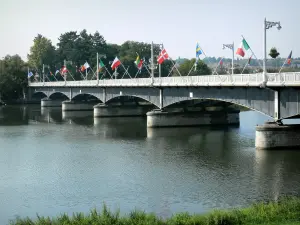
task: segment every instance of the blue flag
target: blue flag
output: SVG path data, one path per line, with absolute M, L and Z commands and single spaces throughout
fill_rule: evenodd
M 28 72 L 28 78 L 29 78 L 34 75 L 33 74 L 32 72 Z
M 198 57 L 203 53 L 201 48 L 200 47 L 198 43 L 197 42 L 196 49 L 196 58 L 200 58 Z

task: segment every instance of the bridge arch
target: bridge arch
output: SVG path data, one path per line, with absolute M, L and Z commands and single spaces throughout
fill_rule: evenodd
M 159 107 L 159 105 L 157 105 L 155 101 L 153 102 L 149 101 L 149 99 L 144 97 L 145 96 L 133 95 L 117 95 L 119 96 L 114 96 L 110 98 L 107 99 L 105 103 L 113 103 L 115 100 L 116 102 L 121 101 L 122 103 L 122 100 L 132 98 L 133 101 L 131 102 L 140 102 L 142 101 L 138 101 L 141 100 L 145 102 L 149 103 L 154 106 L 157 107 Z
M 48 98 L 54 100 L 58 100 L 56 99 L 63 100 L 69 100 L 69 95 L 68 97 L 65 93 L 61 92 L 54 92 L 50 94 Z
M 91 100 L 103 102 L 97 95 L 90 93 L 77 93 L 79 94 L 75 94 L 72 98 L 71 100 L 85 100 L 83 101 Z
M 42 91 L 38 91 L 34 92 L 31 96 L 32 99 L 35 99 L 40 100 L 44 98 L 47 98 L 48 97 L 47 93 L 46 93 Z
M 176 104 L 186 102 L 192 102 L 194 100 L 210 100 L 218 102 L 228 103 L 239 106 L 252 110 L 269 117 L 272 118 L 273 118 L 273 116 L 266 113 L 262 111 L 252 107 L 253 106 L 246 105 L 232 101 L 227 101 L 222 99 L 208 98 L 191 98 L 193 99 L 186 100 L 174 101 L 174 102 L 167 105 L 164 105 L 164 108 L 169 108 L 175 105 Z M 199 106 L 201 106 L 201 103 L 199 103 Z

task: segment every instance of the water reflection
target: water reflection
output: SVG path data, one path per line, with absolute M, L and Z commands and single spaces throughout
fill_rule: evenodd
M 299 162 L 300 152 L 294 151 L 256 151 L 254 147 L 255 125 L 269 119 L 255 112 L 242 112 L 240 127 L 190 127 L 153 129 L 146 127 L 146 118 L 135 117 L 113 118 L 93 118 L 92 112 L 62 112 L 60 108 L 42 108 L 38 105 L 22 107 L 0 107 L 0 114 L 0 192 L 0 224 L 4 224 L 15 215 L 35 217 L 36 213 L 52 217 L 63 212 L 69 213 L 81 211 L 87 212 L 93 207 L 100 207 L 104 201 L 114 210 L 117 206 L 124 214 L 136 208 L 150 212 L 154 212 L 163 217 L 169 216 L 173 213 L 184 211 L 202 213 L 212 209 L 245 206 L 257 200 L 275 199 L 284 194 L 300 194 L 300 166 Z M 27 126 L 9 126 L 23 124 Z M 31 121 L 36 121 L 37 125 Z
M 262 151 L 255 151 L 255 162 L 254 166 L 255 170 L 255 180 L 256 187 L 261 195 L 262 198 L 266 199 L 270 199 L 277 200 L 282 193 L 289 195 L 300 195 L 300 181 L 299 177 L 300 169 L 299 162 L 300 154 L 299 150 L 292 150 L 280 149 L 282 150 Z
M 104 138 L 118 138 L 143 139 L 147 136 L 146 123 L 146 118 L 140 117 L 113 117 L 109 118 L 94 118 L 94 132 L 98 135 L 102 136 Z

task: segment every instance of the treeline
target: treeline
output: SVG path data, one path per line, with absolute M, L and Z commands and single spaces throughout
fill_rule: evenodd
M 98 53 L 106 69 L 101 70 L 100 78 L 108 80 L 113 72 L 110 65 L 116 56 L 120 59 L 123 65 L 118 68 L 118 78 L 122 77 L 126 69 L 131 76 L 144 77 L 149 77 L 149 68 L 151 56 L 151 44 L 147 43 L 131 41 L 127 41 L 121 45 L 107 43 L 103 36 L 98 31 L 93 34 L 89 34 L 85 29 L 80 32 L 72 31 L 60 34 L 56 48 L 48 38 L 41 35 L 35 37 L 33 44 L 28 55 L 28 63 L 31 69 L 36 73 L 41 74 L 42 64 L 46 65 L 45 73 L 49 74 L 48 79 L 63 79 L 59 74 L 54 78 L 55 74 L 55 71 L 60 70 L 66 61 L 67 70 L 71 72 L 75 80 L 83 79 L 82 74 L 79 70 L 82 65 L 87 62 L 90 66 L 89 70 L 91 71 L 90 76 L 96 72 L 97 65 L 97 61 L 96 57 Z M 177 76 L 180 74 L 174 69 L 171 73 L 170 71 L 177 60 L 166 60 L 161 66 L 161 76 Z M 211 74 L 211 71 L 206 64 L 199 60 L 196 72 L 193 70 L 190 75 Z M 189 60 L 185 61 L 183 66 L 176 64 L 180 73 L 186 75 L 190 70 L 186 66 L 195 63 L 195 58 L 193 61 Z M 134 62 L 136 61 L 137 55 L 144 61 L 144 66 L 141 71 L 137 75 L 138 69 Z M 159 45 L 154 45 L 154 51 L 155 61 L 161 50 Z M 155 71 L 155 76 L 158 76 L 158 68 Z M 69 76 L 67 79 L 74 79 Z

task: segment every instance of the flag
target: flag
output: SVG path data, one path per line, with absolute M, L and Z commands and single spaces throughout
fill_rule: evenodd
M 290 66 L 291 63 L 292 51 L 291 51 L 287 59 L 287 64 L 289 64 Z
M 239 47 L 236 52 L 236 54 L 241 55 L 239 56 L 243 57 L 245 56 L 245 52 L 249 49 L 250 49 L 250 47 L 245 39 L 243 39 Z
M 29 78 L 34 75 L 33 74 L 32 72 L 28 72 L 28 78 Z
M 106 66 L 104 64 L 100 59 L 99 66 L 99 73 L 102 69 L 103 68 Z
M 134 63 L 137 65 L 140 63 L 140 58 L 138 54 L 137 57 Z
M 142 68 L 143 64 L 143 60 L 141 59 L 137 65 L 137 67 L 140 71 Z
M 224 65 L 223 64 L 223 59 L 222 57 L 219 63 L 220 66 Z
M 112 70 L 113 70 L 119 66 L 120 64 L 121 66 L 121 64 L 120 60 L 116 57 L 115 57 L 114 61 L 113 61 L 111 66 Z
M 82 72 L 89 68 L 91 66 L 86 62 L 85 64 L 81 66 L 81 70 Z
M 68 71 L 66 67 L 67 66 L 63 66 L 60 71 L 61 75 L 63 75 L 68 72 Z
M 249 66 L 252 58 L 252 55 L 251 55 L 248 60 L 248 64 Z
M 159 55 L 157 61 L 159 64 L 162 64 L 164 61 L 165 60 L 169 58 L 168 54 L 164 48 Z
M 199 57 L 202 53 L 202 49 L 200 47 L 198 43 L 197 42 L 196 49 L 196 58 L 200 58 Z

